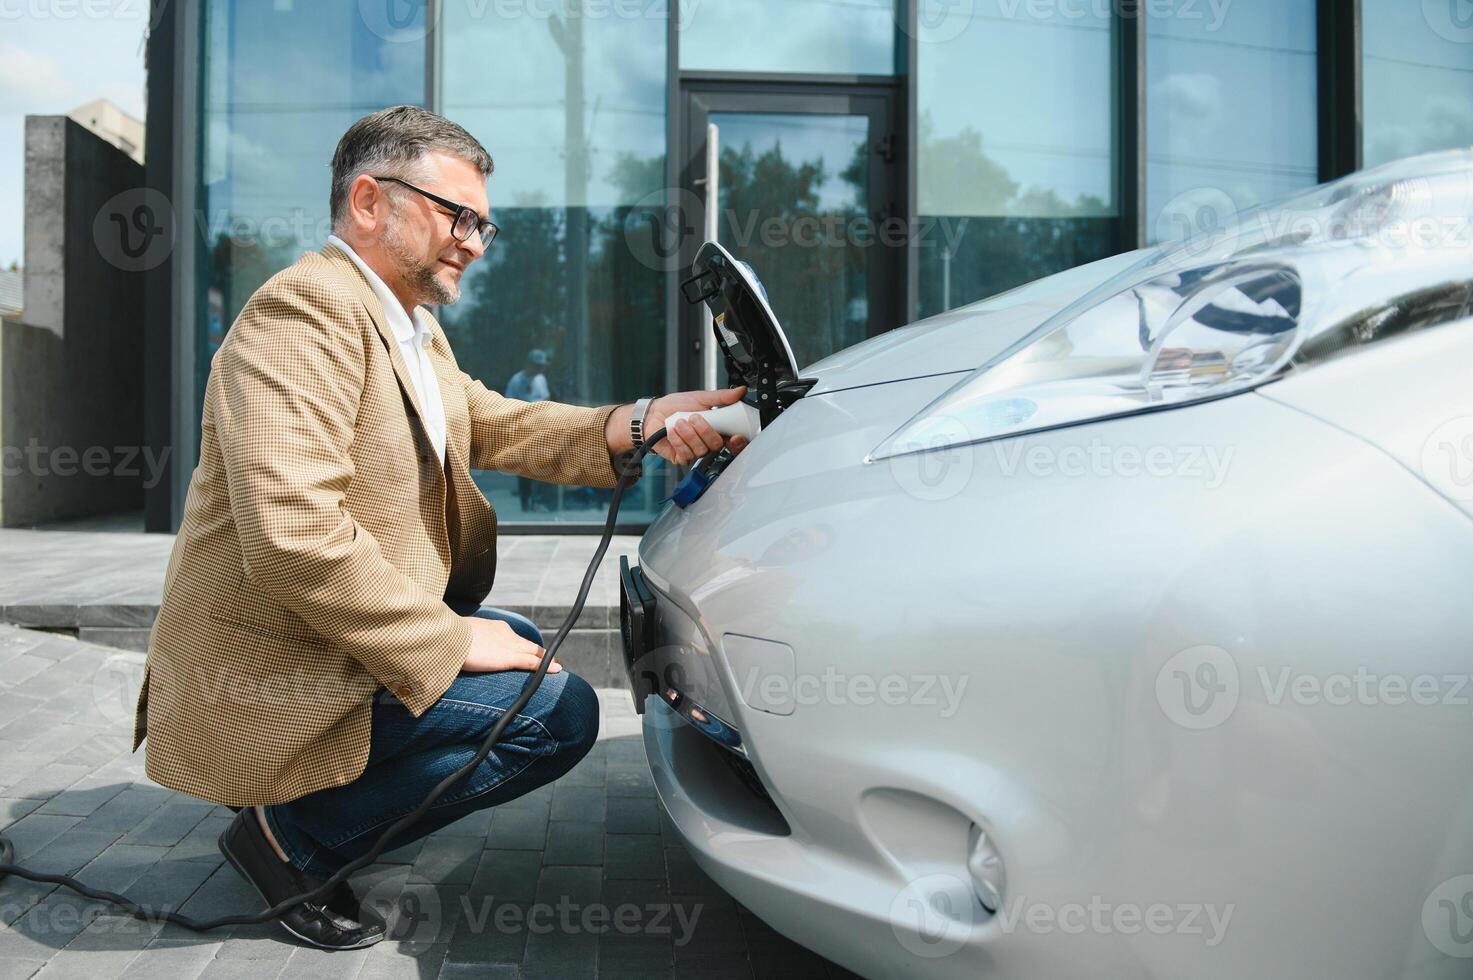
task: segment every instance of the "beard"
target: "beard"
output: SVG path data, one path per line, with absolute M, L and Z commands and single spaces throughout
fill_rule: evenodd
M 418 303 L 424 305 L 449 305 L 457 302 L 462 294 L 459 285 L 441 280 L 436 276 L 437 258 L 426 259 L 418 253 L 404 234 L 401 219 L 396 215 L 391 215 L 381 239 L 385 252 L 394 264 L 404 283 L 409 287 Z

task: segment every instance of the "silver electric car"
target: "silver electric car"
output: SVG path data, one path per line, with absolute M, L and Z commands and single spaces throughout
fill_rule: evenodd
M 867 977 L 1468 977 L 1473 970 L 1473 297 L 1473 151 L 1429 155 L 1361 173 L 1246 215 L 1211 235 L 1103 260 L 876 338 L 799 371 L 754 272 L 715 244 L 702 249 L 686 298 L 709 305 L 730 375 L 748 383 L 764 429 L 735 460 L 709 460 L 621 567 L 625 658 L 661 803 L 700 867 L 745 906 L 792 939 Z

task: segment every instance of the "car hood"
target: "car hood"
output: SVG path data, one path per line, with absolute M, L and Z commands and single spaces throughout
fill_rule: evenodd
M 922 377 L 970 373 L 1100 283 L 1139 260 L 1141 252 L 1129 252 L 1073 269 L 867 340 L 810 365 L 801 372 L 803 377 L 818 379 L 810 395 Z

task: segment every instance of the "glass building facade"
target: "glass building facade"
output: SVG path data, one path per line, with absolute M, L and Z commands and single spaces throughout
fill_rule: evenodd
M 328 161 L 343 130 L 361 115 L 398 102 L 425 105 L 465 125 L 496 158 L 488 194 L 502 237 L 466 277 L 461 302 L 437 311 L 464 368 L 501 392 L 529 391 L 512 377 L 540 373 L 552 399 L 594 405 L 722 382 L 700 314 L 678 300 L 678 281 L 701 241 L 715 236 L 758 270 L 804 364 L 884 331 L 1094 259 L 1209 229 L 1238 210 L 1359 168 L 1426 151 L 1473 143 L 1473 20 L 1458 0 L 1149 0 L 209 0 L 169 5 L 149 57 L 167 59 L 177 110 L 170 128 L 172 200 L 186 202 L 187 234 L 166 272 L 174 284 L 171 440 L 181 448 L 162 512 L 175 524 L 198 441 L 199 406 L 213 353 L 247 298 L 266 278 L 327 238 Z M 578 530 L 600 523 L 609 494 L 482 473 L 476 477 L 508 530 Z M 625 523 L 635 528 L 651 519 L 678 474 L 656 462 L 625 506 Z

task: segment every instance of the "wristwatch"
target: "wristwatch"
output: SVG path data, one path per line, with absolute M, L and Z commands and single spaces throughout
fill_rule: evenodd
M 640 449 L 644 441 L 644 419 L 650 406 L 655 399 L 651 397 L 646 397 L 638 400 L 634 405 L 630 420 L 630 430 L 633 448 L 636 451 Z

